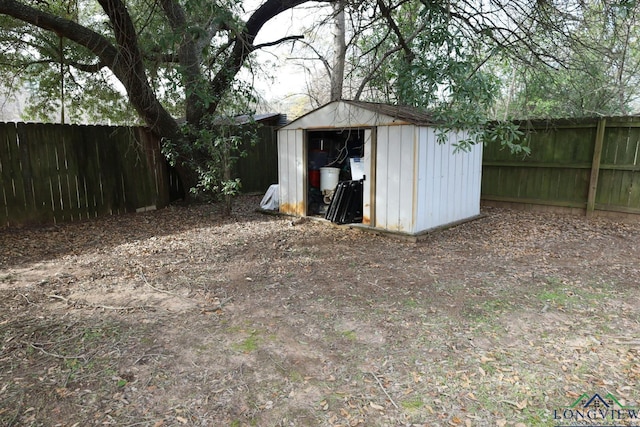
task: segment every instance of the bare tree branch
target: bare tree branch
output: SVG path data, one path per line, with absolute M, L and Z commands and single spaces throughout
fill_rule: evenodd
M 295 36 L 290 36 L 284 37 L 278 40 L 257 45 L 253 46 L 254 50 L 256 50 L 264 48 L 273 46 L 289 41 L 296 40 L 300 40 L 304 39 L 304 35 L 293 35 Z

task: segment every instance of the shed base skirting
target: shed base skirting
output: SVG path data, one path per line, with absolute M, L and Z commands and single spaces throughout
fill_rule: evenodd
M 430 234 L 457 226 L 475 220 L 488 216 L 482 213 L 468 218 L 456 221 L 416 233 L 409 233 L 382 229 L 359 223 L 345 224 L 337 224 L 319 216 L 305 216 L 301 217 L 296 215 L 274 211 L 259 209 L 255 211 L 261 213 L 268 215 L 286 217 L 290 218 L 292 226 L 302 224 L 308 221 L 314 221 L 338 228 L 351 229 L 387 237 L 399 239 L 410 242 L 418 242 L 427 238 Z
M 459 225 L 485 217 L 485 214 L 480 214 L 468 218 L 445 224 L 415 233 L 411 233 L 388 230 L 381 229 L 361 224 L 348 224 L 340 225 L 332 224 L 337 227 L 346 227 L 376 234 L 415 243 L 425 239 L 430 235 L 437 232 L 458 226 Z

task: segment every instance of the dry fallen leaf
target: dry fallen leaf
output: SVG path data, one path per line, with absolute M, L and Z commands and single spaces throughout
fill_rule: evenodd
M 384 409 L 384 407 L 380 405 L 373 403 L 375 402 L 370 402 L 370 406 L 374 409 L 381 411 L 385 410 Z
M 517 403 L 516 406 L 518 409 L 522 410 L 526 408 L 527 406 L 527 400 L 525 399 L 522 401 Z

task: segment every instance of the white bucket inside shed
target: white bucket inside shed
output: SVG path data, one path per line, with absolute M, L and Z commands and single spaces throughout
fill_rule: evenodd
M 334 191 L 339 181 L 339 177 L 340 169 L 332 167 L 321 167 L 320 170 L 320 190 L 324 192 L 325 191 Z

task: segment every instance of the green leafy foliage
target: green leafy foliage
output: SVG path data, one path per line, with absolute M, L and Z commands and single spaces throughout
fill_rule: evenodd
M 529 155 L 531 152 L 526 135 L 515 122 L 501 121 L 489 124 L 485 127 L 482 135 L 482 139 L 485 144 L 490 143 L 498 143 L 504 148 L 508 149 L 515 154 Z
M 259 125 L 253 120 L 251 114 L 243 114 L 253 102 L 249 87 L 238 84 L 232 94 L 233 98 L 226 101 L 224 107 L 220 109 L 220 114 L 213 116 L 205 116 L 198 124 L 185 123 L 182 128 L 182 138 L 178 140 L 164 140 L 162 150 L 173 166 L 180 164 L 196 174 L 195 185 L 188 189 L 194 198 L 225 201 L 225 212 L 230 215 L 233 196 L 239 194 L 241 189 L 240 179 L 232 176 L 233 168 L 239 158 L 246 156 L 246 147 L 257 142 L 257 130 Z
M 218 117 L 213 119 L 207 118 L 207 123 L 201 123 L 197 126 L 187 125 L 183 127 L 184 138 L 177 142 L 165 140 L 163 144 L 163 153 L 175 167 L 179 162 L 196 173 L 196 184 L 188 190 L 193 196 L 200 199 L 217 201 L 221 200 L 226 201 L 229 213 L 231 208 L 231 197 L 239 194 L 241 187 L 241 181 L 231 175 L 233 167 L 239 158 L 246 155 L 245 146 L 256 142 L 256 124 L 237 122 L 234 117 Z
M 407 2 L 394 9 L 393 18 L 402 34 L 405 48 L 392 55 L 378 70 L 374 70 L 369 83 L 368 98 L 377 101 L 389 102 L 412 106 L 428 111 L 439 125 L 437 136 L 439 143 L 447 141 L 450 130 L 465 130 L 468 137 L 456 143 L 456 150 L 469 150 L 472 145 L 480 143 L 499 143 L 517 153 L 527 153 L 528 147 L 522 145 L 518 129 L 508 123 L 490 124 L 490 115 L 501 88 L 501 83 L 496 74 L 482 65 L 493 52 L 483 44 L 483 38 L 470 38 L 454 20 L 448 10 L 437 4 Z M 358 52 L 365 52 L 373 58 L 382 50 L 389 52 L 400 42 L 389 34 L 388 30 L 381 28 L 360 37 Z M 415 27 L 424 28 L 416 34 Z
M 640 9 L 637 1 L 585 1 L 575 5 L 572 15 L 564 20 L 571 26 L 572 39 L 562 48 L 557 48 L 549 41 L 548 51 L 553 52 L 553 60 L 546 63 L 531 61 L 527 63 L 510 58 L 501 65 L 505 78 L 510 80 L 510 93 L 504 93 L 503 102 L 498 104 L 499 114 L 521 118 L 548 118 L 589 117 L 605 115 L 627 115 L 637 108 L 637 101 L 640 94 L 640 56 L 638 46 L 640 31 L 638 20 Z

